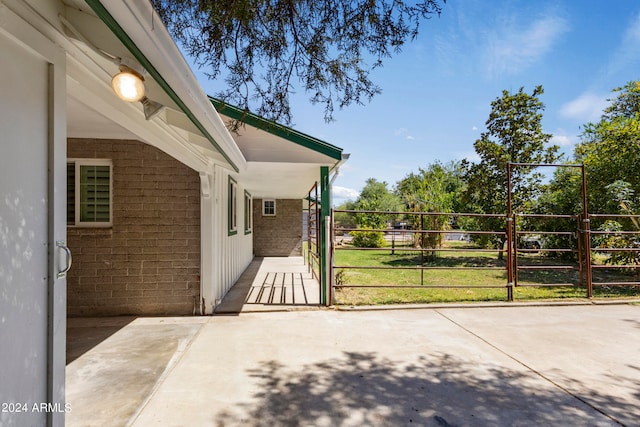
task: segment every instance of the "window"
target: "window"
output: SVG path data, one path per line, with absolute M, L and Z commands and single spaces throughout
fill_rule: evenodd
M 244 222 L 245 234 L 250 234 L 252 231 L 252 216 L 253 218 L 252 211 L 253 211 L 252 206 L 252 199 L 251 194 L 246 191 L 244 193 Z
M 276 214 L 276 201 L 273 199 L 263 199 L 262 206 L 262 215 L 265 216 L 275 216 Z
M 67 162 L 67 224 L 73 226 L 100 227 L 110 227 L 112 223 L 112 161 L 107 159 L 72 159 Z
M 229 176 L 228 187 L 228 235 L 235 235 L 237 232 L 237 184 L 235 180 Z

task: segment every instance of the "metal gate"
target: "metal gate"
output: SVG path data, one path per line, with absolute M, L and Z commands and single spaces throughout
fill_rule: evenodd
M 553 164 L 508 163 L 508 190 L 506 214 L 484 214 L 429 212 L 396 212 L 333 210 L 331 228 L 331 270 L 329 276 L 333 297 L 337 291 L 351 289 L 386 289 L 391 288 L 413 290 L 462 289 L 505 289 L 507 301 L 514 301 L 514 288 L 584 288 L 583 297 L 592 298 L 594 286 L 638 286 L 640 281 L 606 279 L 604 275 L 594 282 L 594 271 L 633 270 L 640 272 L 640 262 L 614 265 L 594 261 L 594 255 L 606 258 L 610 254 L 637 254 L 640 261 L 640 238 L 626 240 L 619 237 L 640 237 L 639 215 L 597 215 L 588 213 L 585 170 L 583 165 Z M 512 169 L 521 167 L 579 168 L 581 173 L 581 215 L 562 214 L 550 215 L 517 213 L 513 211 L 511 177 Z M 336 215 L 377 215 L 388 219 L 386 227 L 375 229 L 363 229 L 354 225 L 346 226 L 335 223 Z M 479 284 L 447 282 L 445 271 L 484 270 L 487 277 L 502 274 L 503 280 L 487 280 Z M 440 247 L 436 244 L 425 247 L 425 242 L 438 242 L 454 238 L 476 240 L 482 236 L 504 242 L 504 246 L 494 248 L 466 246 Z M 596 220 L 600 226 L 607 219 L 611 218 L 634 225 L 633 229 L 591 231 L 591 221 Z M 475 224 L 493 223 L 493 228 L 447 228 L 441 224 L 459 224 L 470 218 L 476 219 Z M 356 279 L 373 271 L 389 272 L 387 282 L 382 279 L 372 283 Z M 353 243 L 355 236 L 361 240 L 383 238 L 385 243 L 376 247 Z M 321 256 L 316 239 L 314 247 L 309 233 L 310 260 L 316 260 Z M 345 262 L 346 253 L 370 254 L 366 256 L 351 256 L 354 260 L 377 258 L 378 262 L 358 261 Z M 499 256 L 484 264 L 477 261 L 490 252 L 498 252 Z M 411 227 L 396 222 L 399 216 L 413 218 Z M 310 208 L 309 218 L 317 236 L 320 224 L 313 221 Z M 452 258 L 461 259 L 465 257 L 473 261 L 443 262 Z M 437 255 L 442 255 L 439 262 L 433 262 Z M 609 237 L 606 247 L 600 242 Z M 310 191 L 309 200 L 317 200 Z M 554 256 L 536 256 L 541 254 Z

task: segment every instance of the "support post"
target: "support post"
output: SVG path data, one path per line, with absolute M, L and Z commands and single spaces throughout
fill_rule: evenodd
M 331 283 L 331 279 L 326 273 L 330 271 L 330 262 L 328 253 L 330 234 L 326 225 L 327 217 L 330 221 L 330 199 L 331 201 L 330 193 L 329 170 L 328 166 L 320 166 L 320 218 L 317 219 L 321 225 L 320 230 L 320 260 L 321 282 L 321 305 L 328 305 L 329 303 L 327 296 L 328 294 L 327 290 Z
M 593 281 L 592 272 L 591 249 L 591 240 L 590 219 L 588 211 L 588 204 L 586 188 L 586 174 L 584 164 L 581 165 L 582 181 L 582 194 L 583 216 L 584 249 L 585 253 L 585 262 L 587 286 L 587 298 L 593 298 Z
M 200 227 L 201 235 L 201 260 L 200 283 L 200 300 L 196 302 L 193 315 L 208 315 L 212 314 L 215 307 L 215 301 L 216 297 L 215 288 L 215 271 L 214 260 L 216 259 L 214 245 L 214 229 L 213 225 L 215 208 L 215 198 L 213 195 L 213 176 L 208 173 L 200 172 L 200 181 L 201 199 L 200 203 L 201 215 Z

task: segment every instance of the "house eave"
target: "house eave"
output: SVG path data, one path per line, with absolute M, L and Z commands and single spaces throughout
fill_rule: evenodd
M 246 169 L 246 161 L 218 114 L 211 105 L 188 65 L 158 16 L 149 2 L 141 0 L 131 0 L 125 4 L 118 2 L 103 2 L 99 0 L 85 0 L 94 13 L 98 16 L 149 74 L 188 118 L 198 130 L 236 173 Z M 154 64 L 161 64 L 162 69 L 157 68 Z
M 331 158 L 338 161 L 342 160 L 342 149 L 329 143 L 273 121 L 261 117 L 255 114 L 226 103 L 213 97 L 209 96 L 210 101 L 219 113 L 271 134 Z

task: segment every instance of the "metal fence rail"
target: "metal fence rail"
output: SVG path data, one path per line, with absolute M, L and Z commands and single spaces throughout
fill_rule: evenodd
M 420 225 L 417 229 L 399 229 L 389 228 L 367 229 L 356 227 L 337 227 L 334 222 L 332 228 L 334 236 L 344 233 L 354 234 L 361 233 L 381 233 L 385 235 L 385 240 L 392 245 L 384 248 L 372 247 L 359 247 L 340 245 L 334 238 L 332 246 L 333 260 L 337 251 L 375 251 L 379 253 L 399 254 L 418 253 L 418 259 L 414 265 L 379 266 L 363 265 L 344 265 L 334 264 L 333 268 L 334 272 L 353 270 L 420 271 L 420 278 L 413 284 L 386 284 L 374 285 L 358 283 L 343 284 L 345 283 L 332 284 L 334 289 L 356 288 L 393 288 L 416 289 L 507 289 L 507 283 L 496 285 L 464 285 L 449 283 L 425 284 L 425 272 L 431 271 L 454 270 L 491 270 L 504 271 L 506 277 L 507 265 L 506 261 L 503 266 L 486 265 L 442 266 L 428 265 L 429 257 L 425 254 L 433 254 L 441 252 L 451 253 L 456 252 L 468 255 L 505 252 L 504 248 L 483 248 L 475 247 L 453 248 L 414 246 L 417 241 L 423 243 L 430 237 L 435 237 L 436 242 L 447 235 L 482 236 L 498 236 L 506 241 L 506 230 L 458 229 L 440 229 L 423 227 L 427 219 L 446 219 L 448 224 L 450 219 L 473 218 L 492 218 L 506 220 L 506 215 L 496 214 L 420 212 L 357 211 L 353 210 L 333 210 L 333 218 L 338 213 L 353 215 L 379 215 L 389 217 L 398 216 L 418 218 L 415 222 Z M 399 241 L 403 243 L 412 242 L 414 245 L 410 247 L 395 245 Z
M 316 183 L 310 189 L 306 198 L 307 204 L 307 237 L 306 260 L 309 272 L 311 272 L 313 276 L 319 283 L 319 296 L 321 301 L 322 288 L 321 290 L 322 276 L 323 272 L 320 263 L 320 256 L 321 246 L 319 241 L 320 237 L 320 232 L 321 222 L 318 184 Z
M 545 164 L 508 162 L 507 167 L 507 208 L 505 214 L 453 213 L 445 212 L 394 212 L 367 210 L 332 210 L 331 236 L 331 258 L 334 262 L 330 278 L 333 289 L 360 288 L 466 288 L 470 289 L 505 288 L 509 302 L 514 299 L 514 287 L 584 287 L 588 298 L 592 298 L 594 286 L 640 286 L 640 215 L 610 214 L 588 214 L 585 166 L 581 164 Z M 514 212 L 513 199 L 512 172 L 519 167 L 529 171 L 539 167 L 579 169 L 581 177 L 580 215 L 523 214 Z M 452 283 L 425 283 L 425 272 L 444 270 L 500 270 L 505 272 L 505 284 L 492 284 L 463 285 Z M 347 270 L 371 271 L 375 270 L 420 271 L 420 278 L 415 283 L 374 285 L 366 283 L 347 283 L 343 280 L 335 280 L 336 276 Z M 359 265 L 335 264 L 336 254 L 342 251 L 365 251 L 398 255 L 414 253 L 419 254 L 411 265 Z M 464 253 L 466 257 L 489 252 L 498 252 L 501 262 L 490 265 L 435 265 L 428 262 L 441 253 L 450 254 L 455 252 Z M 394 226 L 399 218 L 405 221 L 400 229 L 390 226 L 374 229 L 365 229 L 354 226 L 338 227 L 334 219 L 336 214 L 376 216 L 378 225 L 383 217 Z M 340 234 L 366 233 L 383 233 L 390 247 L 357 247 L 341 244 Z M 442 239 L 451 235 L 464 236 L 470 240 L 492 240 L 495 247 L 441 247 Z M 607 219 L 618 223 L 615 230 L 601 228 Z M 552 273 L 548 279 L 541 274 L 534 278 L 533 273 L 542 271 Z M 634 280 L 622 280 L 630 269 L 634 274 Z M 609 273 L 614 270 L 620 272 L 616 276 Z M 537 239 L 536 244 L 532 245 L 532 238 Z M 605 271 L 610 278 L 603 278 Z M 532 256 L 539 253 L 546 256 Z
M 613 254 L 620 253 L 626 253 L 633 256 L 635 263 L 629 264 L 595 264 L 591 262 L 588 267 L 591 273 L 592 281 L 592 286 L 636 286 L 640 285 L 640 281 L 635 280 L 623 281 L 619 280 L 615 281 L 610 281 L 594 280 L 593 270 L 633 270 L 636 279 L 640 273 L 640 265 L 636 262 L 640 262 L 640 255 L 634 255 L 640 251 L 640 230 L 638 227 L 638 219 L 640 215 L 610 214 L 591 214 L 589 217 L 590 221 L 608 219 L 613 219 L 621 225 L 627 220 L 635 230 L 622 229 L 614 231 L 598 230 L 590 229 L 587 238 L 594 254 L 605 254 L 610 258 Z M 638 236 L 637 240 L 630 242 L 635 246 L 629 246 L 623 247 L 619 245 L 612 247 L 602 247 L 597 245 L 593 245 L 593 239 L 599 236 L 611 237 L 630 236 L 628 237 Z M 628 245 L 629 242 L 622 239 L 620 243 L 625 243 Z
M 519 287 L 585 286 L 582 256 L 582 240 L 579 232 L 581 221 L 580 216 L 576 215 L 521 214 L 514 214 L 513 218 L 514 230 L 513 257 L 514 267 L 513 286 Z M 579 272 L 578 279 L 572 282 L 542 283 L 529 282 L 521 283 L 519 272 L 533 271 L 534 270 L 556 270 L 565 271 L 570 270 Z M 522 264 L 523 256 L 533 253 L 560 254 L 575 254 L 575 262 L 570 262 L 572 257 L 564 264 L 550 263 Z M 564 230 L 545 231 L 544 227 L 550 223 L 557 225 L 559 220 L 568 220 L 575 223 L 571 230 Z M 554 237 L 564 237 L 568 247 L 551 246 L 546 243 Z M 539 245 L 536 247 L 524 247 L 528 246 L 535 246 L 526 237 L 540 236 L 540 241 L 534 241 Z M 526 229 L 520 227 L 521 223 L 525 223 Z

